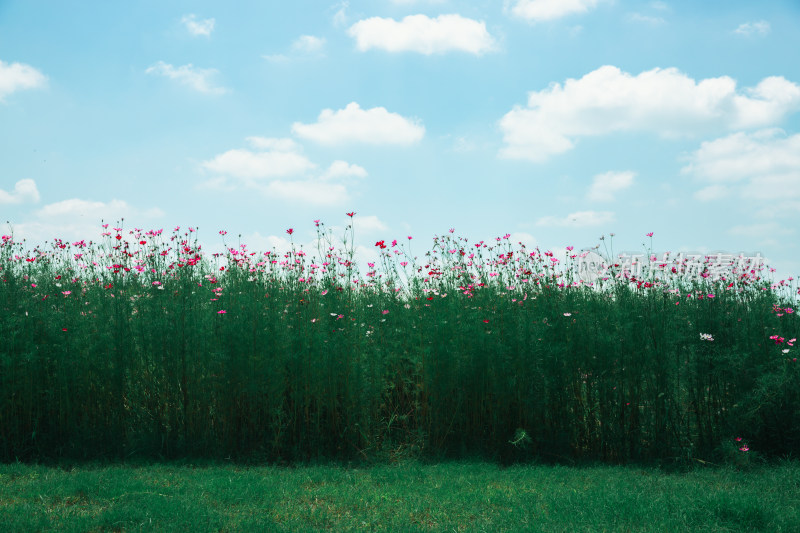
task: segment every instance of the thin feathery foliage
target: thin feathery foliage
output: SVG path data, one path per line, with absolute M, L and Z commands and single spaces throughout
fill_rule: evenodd
M 609 275 L 588 284 L 575 276 L 576 253 L 563 264 L 550 253 L 511 244 L 507 235 L 491 243 L 470 243 L 449 233 L 434 238 L 432 250 L 414 257 L 408 243 L 377 241 L 380 261 L 361 273 L 354 259 L 352 222 L 339 245 L 318 221 L 319 245 L 314 257 L 295 245 L 287 252 L 251 252 L 246 246 L 228 247 L 226 255 L 204 255 L 194 230 L 172 232 L 113 229 L 98 243 L 54 241 L 32 250 L 4 235 L 0 258 L 0 461 L 193 457 L 278 462 L 329 460 L 391 461 L 403 458 L 483 458 L 507 463 L 526 460 L 632 462 L 740 461 L 789 455 L 800 452 L 800 371 L 792 346 L 800 331 L 795 304 L 753 269 L 735 273 L 732 279 L 685 281 L 665 269 L 637 277 L 609 260 Z

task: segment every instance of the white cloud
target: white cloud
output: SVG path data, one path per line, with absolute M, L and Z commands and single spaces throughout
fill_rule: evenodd
M 604 202 L 609 202 L 614 200 L 614 193 L 629 187 L 633 184 L 636 173 L 631 171 L 624 171 L 618 172 L 614 171 L 610 171 L 601 174 L 595 175 L 591 186 L 587 196 L 589 200 Z
M 780 239 L 774 237 L 794 235 L 796 231 L 781 224 L 774 222 L 769 222 L 765 223 L 757 223 L 732 226 L 726 233 L 738 237 L 745 237 L 756 241 L 761 246 L 766 246 L 785 247 L 787 242 L 795 239 L 780 238 Z M 769 258 L 764 258 L 766 264 L 771 265 Z
M 41 243 L 52 238 L 98 240 L 104 230 L 100 225 L 102 221 L 113 224 L 124 219 L 132 228 L 131 223 L 141 226 L 164 216 L 164 212 L 157 208 L 141 209 L 132 206 L 123 201 L 114 199 L 108 202 L 93 201 L 73 198 L 46 205 L 35 211 L 33 219 L 13 226 L 15 238 L 26 239 L 35 243 Z
M 508 240 L 515 245 L 521 243 L 525 245 L 527 249 L 532 249 L 536 247 L 537 243 L 537 239 L 532 235 L 528 233 L 524 232 L 512 232 Z
M 766 77 L 755 87 L 737 91 L 735 80 L 726 76 L 695 81 L 674 68 L 649 70 L 634 76 L 609 65 L 598 68 L 579 79 L 568 79 L 564 84 L 554 83 L 544 90 L 529 92 L 527 107 L 516 106 L 499 121 L 506 145 L 499 153 L 502 157 L 542 161 L 551 156 L 572 150 L 576 139 L 585 136 L 597 136 L 619 131 L 647 131 L 667 137 L 687 136 L 727 129 L 755 128 L 772 125 L 787 114 L 800 108 L 800 86 L 781 77 Z
M 213 86 L 210 79 L 219 73 L 216 69 L 204 69 L 196 68 L 191 64 L 175 67 L 162 61 L 158 61 L 157 63 L 147 69 L 145 73 L 161 75 L 190 87 L 199 92 L 210 94 L 222 94 L 228 91 L 226 88 Z
M 322 175 L 321 179 L 326 180 L 345 177 L 355 177 L 362 178 L 367 176 L 367 172 L 363 167 L 354 164 L 350 164 L 345 161 L 339 160 L 335 160 L 330 166 Z
M 294 59 L 300 59 L 311 56 L 318 56 L 322 54 L 326 41 L 324 38 L 308 35 L 302 35 L 292 42 L 289 54 L 278 54 L 262 55 L 263 58 L 274 63 L 284 63 Z
M 18 90 L 38 88 L 45 86 L 47 81 L 47 77 L 43 75 L 40 71 L 28 65 L 19 63 L 7 63 L 0 60 L 0 102 L 2 102 L 6 96 Z
M 344 1 L 332 6 L 337 9 L 332 18 L 332 22 L 335 27 L 344 27 L 347 23 L 347 15 L 346 11 L 349 6 L 349 2 Z
M 425 128 L 416 121 L 407 119 L 398 114 L 388 112 L 384 107 L 378 107 L 366 110 L 361 109 L 357 102 L 352 102 L 343 109 L 335 112 L 331 109 L 324 109 L 320 114 L 316 123 L 310 124 L 294 123 L 292 127 L 293 133 L 302 138 L 324 144 L 334 144 L 350 142 L 361 142 L 371 144 L 410 144 L 420 141 L 424 135 Z
M 759 21 L 743 23 L 734 31 L 734 33 L 747 37 L 751 36 L 755 34 L 762 36 L 767 35 L 771 29 L 770 25 L 767 21 L 761 20 Z
M 318 180 L 304 180 L 292 181 L 276 180 L 270 182 L 263 190 L 266 196 L 320 206 L 342 205 L 349 199 L 345 185 Z
M 322 173 L 316 171 L 317 165 L 300 153 L 300 147 L 293 139 L 251 136 L 245 139 L 254 149 L 232 149 L 201 163 L 201 167 L 218 175 L 198 185 L 201 188 L 231 193 L 244 188 L 257 191 L 269 198 L 275 198 L 317 206 L 342 205 L 350 199 L 347 188 L 343 182 L 349 178 L 362 178 L 368 175 L 363 167 L 337 159 Z
M 740 185 L 739 193 L 742 197 L 757 201 L 768 201 L 800 199 L 800 134 L 786 137 L 780 129 L 769 129 L 750 133 L 740 132 L 712 141 L 702 143 L 700 148 L 690 156 L 690 163 L 682 169 L 682 173 L 691 174 L 703 181 L 710 182 L 711 186 Z M 701 199 L 710 194 L 700 191 Z M 722 189 L 709 189 L 714 192 Z
M 15 185 L 14 190 L 10 192 L 0 189 L 0 204 L 15 204 L 27 202 L 35 203 L 40 200 L 40 196 L 34 180 L 30 179 L 21 179 Z
M 273 150 L 283 152 L 293 152 L 301 150 L 299 146 L 293 139 L 287 138 L 269 138 L 254 136 L 246 137 L 246 141 L 256 148 L 268 150 Z
M 411 51 L 428 55 L 453 51 L 462 51 L 478 55 L 494 50 L 495 42 L 486 29 L 485 23 L 462 17 L 456 14 L 447 14 L 432 18 L 420 14 L 407 16 L 398 22 L 390 18 L 374 17 L 358 21 L 348 29 L 348 34 L 356 40 L 358 50 L 364 51 L 374 48 L 382 49 L 391 52 Z
M 183 17 L 181 21 L 192 35 L 199 36 L 210 36 L 215 24 L 215 19 L 213 18 L 198 20 L 194 14 L 190 14 Z
M 325 39 L 310 35 L 302 35 L 292 43 L 292 50 L 303 53 L 311 54 L 320 52 L 323 48 L 326 41 Z
M 357 232 L 362 233 L 373 234 L 379 232 L 387 231 L 388 227 L 375 215 L 357 215 L 353 217 L 353 224 Z
M 730 189 L 723 185 L 710 185 L 695 192 L 693 196 L 695 199 L 703 202 L 707 202 L 719 200 L 729 196 L 730 194 Z
M 570 15 L 584 13 L 592 9 L 598 4 L 599 0 L 516 0 L 511 10 L 513 16 L 530 21 L 542 21 L 558 19 Z
M 540 218 L 536 223 L 537 226 L 554 226 L 577 227 L 582 227 L 597 226 L 610 223 L 615 219 L 613 212 L 604 211 L 600 212 L 596 211 L 582 211 L 569 214 L 565 217 L 561 218 L 550 216 Z
M 274 63 L 284 63 L 289 61 L 290 57 L 284 54 L 266 54 L 261 56 L 267 60 Z
M 297 175 L 302 174 L 317 166 L 301 154 L 291 151 L 282 151 L 276 150 L 264 152 L 255 152 L 244 149 L 234 149 L 223 153 L 210 160 L 202 163 L 202 167 L 217 173 L 245 180 L 255 180 Z

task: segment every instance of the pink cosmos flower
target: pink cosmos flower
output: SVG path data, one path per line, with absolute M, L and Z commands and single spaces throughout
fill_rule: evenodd
M 218 314 L 226 314 L 227 311 L 225 310 L 221 310 L 216 313 Z

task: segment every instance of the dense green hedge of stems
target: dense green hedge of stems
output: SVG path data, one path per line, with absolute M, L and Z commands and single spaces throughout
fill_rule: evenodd
M 800 321 L 788 302 L 755 277 L 680 286 L 622 278 L 590 287 L 572 280 L 546 253 L 512 247 L 506 238 L 490 246 L 444 235 L 420 261 L 393 243 L 378 241 L 381 265 L 361 275 L 353 262 L 352 243 L 336 250 L 324 232 L 314 259 L 298 248 L 284 254 L 249 252 L 245 246 L 229 249 L 225 257 L 205 257 L 192 234 L 116 230 L 98 244 L 53 242 L 50 247 L 30 250 L 4 236 L 0 257 L 0 460 L 98 459 L 200 457 L 267 461 L 344 460 L 391 460 L 401 457 L 476 457 L 505 461 L 528 460 L 672 461 L 717 460 L 731 449 L 769 457 L 800 453 L 800 369 L 792 339 L 800 336 Z

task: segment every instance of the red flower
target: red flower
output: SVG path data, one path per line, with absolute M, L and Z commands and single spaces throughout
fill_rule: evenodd
M 287 234 L 292 235 L 294 230 L 292 229 L 294 228 L 289 228 L 286 232 Z
M 382 248 L 380 249 L 384 249 L 387 247 L 384 240 L 382 240 L 377 242 L 376 242 L 375 246 L 378 247 Z
M 346 213 L 347 216 L 352 218 L 356 213 L 354 212 L 353 212 Z

